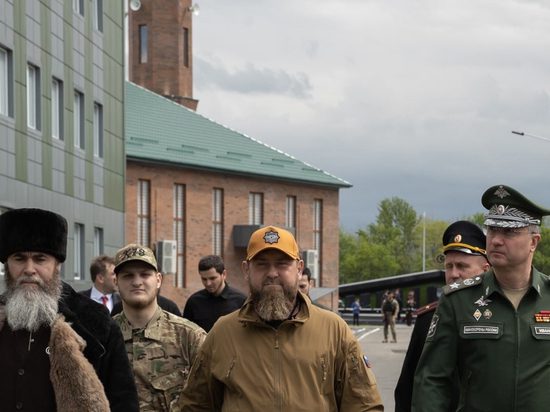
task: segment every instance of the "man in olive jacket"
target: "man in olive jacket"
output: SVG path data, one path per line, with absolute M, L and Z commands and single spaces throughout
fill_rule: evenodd
M 473 412 L 539 411 L 547 410 L 550 404 L 548 385 L 550 381 L 550 338 L 550 279 L 531 266 L 533 255 L 540 240 L 540 228 L 542 217 L 550 212 L 534 204 L 512 188 L 502 185 L 489 188 L 482 197 L 482 204 L 489 210 L 484 223 L 487 229 L 487 257 L 493 268 L 484 274 L 446 286 L 436 313 L 433 317 L 415 377 L 413 393 L 413 411 L 449 411 L 454 373 L 458 371 L 460 382 L 460 398 L 457 410 Z
M 249 284 L 251 294 L 240 310 L 220 318 L 209 333 L 191 369 L 188 382 L 180 399 L 179 407 L 185 411 L 317 411 L 384 411 L 374 375 L 367 365 L 358 343 L 347 324 L 334 313 L 315 307 L 306 296 L 297 291 L 303 265 L 295 239 L 289 231 L 270 226 L 258 230 L 252 234 L 247 250 L 247 257 L 242 267 Z

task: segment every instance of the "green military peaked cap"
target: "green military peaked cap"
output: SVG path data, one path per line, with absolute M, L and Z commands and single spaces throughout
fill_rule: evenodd
M 512 228 L 519 228 L 531 225 L 541 225 L 542 217 L 550 214 L 550 210 L 539 206 L 528 199 L 516 190 L 506 185 L 497 185 L 486 190 L 481 199 L 482 205 L 490 211 L 485 215 L 486 219 L 484 223 L 487 226 L 492 226 Z

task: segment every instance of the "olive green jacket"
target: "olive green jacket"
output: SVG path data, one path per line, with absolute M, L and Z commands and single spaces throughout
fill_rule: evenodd
M 458 369 L 460 384 L 460 400 L 458 410 L 472 412 L 541 411 L 550 409 L 550 311 L 550 288 L 549 277 L 533 268 L 530 287 L 521 301 L 517 310 L 505 296 L 497 282 L 493 271 L 445 287 L 436 313 L 433 318 L 415 376 L 412 411 L 448 411 L 452 388 L 453 372 Z
M 286 320 L 276 329 L 268 325 L 258 317 L 250 300 L 246 301 L 241 309 L 219 319 L 209 333 L 190 372 L 186 388 L 180 398 L 179 407 L 186 412 L 199 411 L 280 412 L 321 411 L 325 412 L 342 411 L 350 412 L 363 411 L 384 411 L 374 375 L 366 366 L 358 343 L 349 327 L 338 315 L 315 306 L 299 292 L 300 310 L 294 319 Z

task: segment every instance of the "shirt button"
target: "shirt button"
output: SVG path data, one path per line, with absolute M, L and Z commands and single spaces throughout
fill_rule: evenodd
M 21 410 L 23 407 L 23 403 L 21 402 L 17 402 L 16 405 L 15 404 L 17 410 Z
M 25 372 L 24 369 L 18 369 L 17 373 L 21 376 L 24 375 Z

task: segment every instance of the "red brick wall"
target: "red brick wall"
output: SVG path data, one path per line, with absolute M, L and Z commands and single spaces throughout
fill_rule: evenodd
M 323 233 L 322 246 L 321 287 L 337 287 L 338 283 L 339 233 L 338 190 L 302 184 L 297 184 L 250 177 L 233 176 L 217 173 L 165 166 L 149 165 L 127 160 L 126 185 L 126 243 L 135 242 L 137 237 L 137 209 L 136 188 L 138 179 L 150 180 L 151 196 L 151 246 L 160 240 L 173 238 L 173 184 L 186 184 L 186 252 L 185 289 L 173 288 L 174 281 L 172 277 L 167 277 L 161 293 L 175 300 L 181 308 L 189 295 L 202 288 L 197 269 L 199 258 L 212 253 L 212 188 L 220 188 L 224 190 L 224 259 L 227 269 L 229 282 L 246 293 L 248 288 L 240 270 L 241 262 L 245 257 L 245 249 L 233 246 L 232 229 L 234 225 L 248 225 L 248 202 L 249 192 L 259 192 L 264 194 L 264 223 L 279 226 L 285 226 L 286 196 L 291 195 L 297 198 L 297 241 L 302 250 L 313 248 L 313 209 L 314 199 L 323 199 Z M 336 292 L 332 299 L 332 308 L 337 309 L 338 297 Z M 327 305 L 331 305 L 330 298 L 322 301 Z

